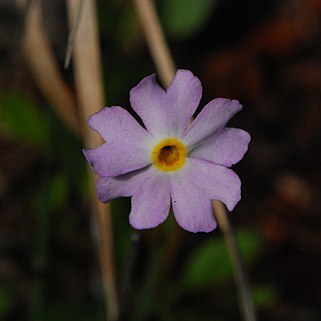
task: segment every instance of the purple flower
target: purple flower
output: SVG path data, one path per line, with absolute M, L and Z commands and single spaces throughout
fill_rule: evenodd
M 215 99 L 208 103 L 189 126 L 189 122 L 199 104 L 202 94 L 202 87 L 199 79 L 187 70 L 178 70 L 168 89 L 164 90 L 157 84 L 155 75 L 148 76 L 130 91 L 131 106 L 143 121 L 145 128 L 140 125 L 129 112 L 118 106 L 103 109 L 91 116 L 88 122 L 89 126 L 100 134 L 106 142 L 94 150 L 84 150 L 84 154 L 98 175 L 97 190 L 99 200 L 104 203 L 119 197 L 131 197 L 132 208 L 129 217 L 130 223 L 134 228 L 143 229 L 156 227 L 167 218 L 171 204 L 177 222 L 183 229 L 193 232 L 211 232 L 217 225 L 212 212 L 212 200 L 221 200 L 231 212 L 240 199 L 241 180 L 229 167 L 241 160 L 247 150 L 251 135 L 240 129 L 225 127 L 229 119 L 243 108 L 238 101 L 220 98 Z

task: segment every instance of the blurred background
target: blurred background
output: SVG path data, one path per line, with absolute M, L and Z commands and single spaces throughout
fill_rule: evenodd
M 233 168 L 242 179 L 242 199 L 231 216 L 252 288 L 252 295 L 261 321 L 321 321 L 321 165 L 321 0 L 271 0 L 267 1 L 245 0 L 158 0 L 156 6 L 178 68 L 189 69 L 202 80 L 204 93 L 201 107 L 215 97 L 237 98 L 245 107 L 228 125 L 248 130 L 252 136 L 250 148 L 244 159 Z M 50 97 L 35 78 L 24 46 L 26 27 L 27 1 L 0 0 L 0 321 L 73 320 L 105 321 L 103 294 L 95 237 L 97 233 L 90 209 L 90 196 L 86 165 L 82 152 L 83 144 L 75 127 L 53 102 L 58 97 Z M 232 268 L 221 232 L 217 230 L 210 234 L 191 234 L 180 229 L 172 218 L 156 229 L 136 233 L 128 224 L 130 200 L 123 199 L 112 202 L 114 237 L 115 267 L 120 295 L 120 305 L 124 320 L 187 320 L 236 321 L 240 319 Z M 145 76 L 155 72 L 132 2 L 125 0 L 98 0 L 97 9 L 107 106 L 118 105 L 129 108 L 128 91 Z M 62 0 L 44 0 L 40 2 L 43 28 L 71 102 L 74 98 L 73 66 L 63 68 L 68 38 L 66 2 Z M 34 48 L 33 58 L 36 62 L 41 49 Z

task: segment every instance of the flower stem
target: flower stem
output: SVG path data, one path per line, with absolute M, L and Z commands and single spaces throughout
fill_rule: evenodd
M 256 321 L 255 311 L 251 297 L 249 284 L 247 278 L 242 261 L 239 248 L 235 236 L 235 234 L 230 223 L 226 210 L 223 204 L 219 201 L 214 201 L 213 204 L 214 212 L 220 228 L 222 230 L 227 247 L 232 263 L 236 285 L 236 287 L 238 294 L 238 299 L 241 312 L 244 321 Z
M 159 76 L 164 86 L 168 87 L 175 73 L 176 67 L 167 43 L 155 9 L 153 1 L 149 0 L 133 0 L 135 4 L 137 11 L 139 17 L 149 50 L 153 59 Z
M 81 116 L 82 126 L 85 143 L 87 148 L 92 148 L 96 147 L 102 143 L 100 136 L 89 129 L 86 123 L 89 116 L 97 111 L 97 108 L 104 106 L 104 95 L 100 52 L 99 48 L 95 1 L 84 1 L 81 3 L 77 0 L 68 0 L 68 9 L 71 26 L 76 20 L 77 24 L 77 33 L 73 35 L 73 42 L 74 64 L 77 96 L 82 115 Z M 98 201 L 95 193 L 94 186 L 96 178 L 90 170 L 90 181 L 91 185 L 93 209 L 96 215 L 96 220 L 99 231 L 99 242 L 100 260 L 106 303 L 107 315 L 108 321 L 114 321 L 118 319 L 118 304 L 113 257 L 113 240 L 110 205 L 104 205 Z
M 175 65 L 172 57 L 156 12 L 153 0 L 133 0 L 136 7 L 150 52 L 161 80 L 165 87 L 168 87 L 175 74 Z M 216 218 L 223 233 L 233 266 L 235 279 L 239 300 L 240 309 L 242 316 L 245 321 L 256 321 L 254 306 L 250 296 L 250 290 L 246 275 L 241 260 L 240 252 L 236 242 L 235 235 L 231 227 L 224 205 L 218 201 L 213 202 Z

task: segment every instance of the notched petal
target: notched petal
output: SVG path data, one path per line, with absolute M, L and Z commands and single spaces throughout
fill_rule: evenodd
M 154 169 L 150 169 L 154 171 L 151 176 L 145 178 L 146 179 L 135 192 L 131 199 L 132 207 L 129 219 L 131 225 L 137 229 L 142 229 L 153 228 L 164 222 L 169 213 L 170 205 L 169 176 L 161 173 Z
M 224 128 L 231 117 L 233 117 L 236 113 L 242 109 L 242 105 L 236 100 L 233 100 L 221 98 L 216 98 L 207 104 L 201 111 L 196 118 L 189 127 L 184 135 L 184 140 L 189 147 L 199 143 L 204 139 L 218 132 Z
M 245 131 L 241 129 L 233 128 L 225 128 L 218 134 L 214 134 L 203 140 L 190 151 L 189 156 L 192 158 L 197 158 L 216 163 L 217 164 L 229 167 L 235 164 L 241 160 L 248 149 L 248 146 L 251 139 L 250 135 Z
M 173 79 L 166 92 L 168 108 L 168 112 L 170 115 L 170 123 L 171 131 L 176 133 L 176 135 L 181 136 L 186 128 L 188 123 L 195 112 L 198 106 L 202 96 L 202 86 L 200 81 L 191 71 L 187 70 L 178 70 L 175 75 Z
M 156 81 L 156 77 L 154 73 L 153 75 L 146 77 L 137 85 L 131 89 L 130 94 L 130 101 L 131 105 L 134 110 L 142 120 L 145 126 L 152 136 L 156 138 L 169 136 L 169 116 L 166 109 L 167 108 L 166 93 L 159 85 Z
M 107 142 L 94 149 L 84 151 L 85 156 L 90 163 L 97 174 L 103 176 L 116 176 L 142 168 L 151 163 L 150 153 L 155 142 L 151 135 L 142 127 L 138 123 L 130 113 L 121 107 L 110 107 L 102 110 L 91 116 L 88 122 L 91 127 L 100 133 Z
M 144 148 L 144 146 L 134 145 L 130 144 L 130 142 L 125 142 L 121 145 L 110 142 L 111 143 L 105 143 L 98 147 L 94 149 L 88 150 L 84 150 L 85 155 L 87 159 L 90 163 L 95 173 L 101 176 L 117 176 L 137 170 L 151 164 L 150 150 Z
M 171 192 L 173 212 L 177 222 L 181 227 L 187 231 L 195 233 L 200 232 L 210 232 L 214 230 L 217 225 L 213 215 L 212 206 L 211 201 L 206 193 L 192 182 L 187 176 L 181 175 L 176 178 L 172 183 Z
M 117 106 L 107 107 L 99 111 L 91 116 L 88 121 L 88 125 L 93 129 L 99 133 L 106 142 L 114 142 L 118 144 L 128 140 L 137 144 L 137 142 L 141 141 L 144 143 L 148 143 L 153 139 L 150 135 L 136 120 L 127 110 L 121 107 Z
M 99 177 L 97 181 L 96 188 L 99 199 L 101 202 L 105 203 L 116 198 L 123 197 L 129 197 L 137 193 L 137 192 L 142 184 L 146 183 L 144 182 L 154 175 L 154 169 L 150 166 L 125 174 L 114 177 Z

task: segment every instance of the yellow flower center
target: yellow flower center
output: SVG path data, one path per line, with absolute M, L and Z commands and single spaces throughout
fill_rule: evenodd
M 154 146 L 153 150 L 151 155 L 153 164 L 159 169 L 163 171 L 175 171 L 183 167 L 185 163 L 186 158 L 187 154 L 187 149 L 185 145 L 176 138 L 166 138 L 158 143 L 158 144 Z

